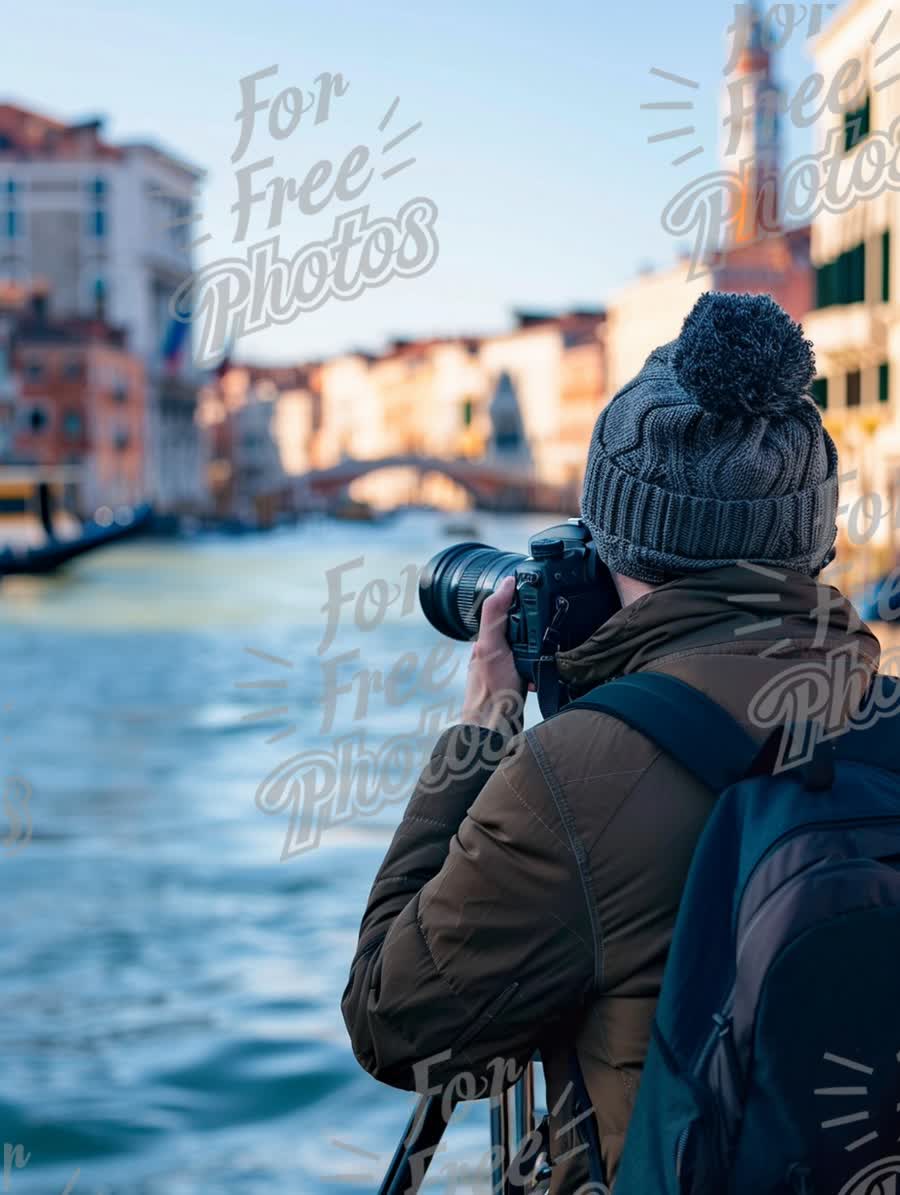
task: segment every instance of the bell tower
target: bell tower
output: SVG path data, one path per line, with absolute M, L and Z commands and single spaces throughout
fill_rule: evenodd
M 749 0 L 735 7 L 735 21 L 728 34 L 732 40 L 723 97 L 723 167 L 740 179 L 727 235 L 730 247 L 748 244 L 779 230 L 780 115 L 781 89 L 773 78 L 771 40 L 767 33 L 758 0 Z

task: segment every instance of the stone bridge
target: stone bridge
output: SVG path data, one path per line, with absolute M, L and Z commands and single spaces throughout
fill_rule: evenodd
M 329 468 L 311 471 L 297 479 L 299 491 L 320 499 L 334 500 L 345 493 L 358 478 L 383 470 L 403 468 L 415 470 L 422 475 L 429 473 L 442 474 L 462 486 L 472 497 L 477 508 L 488 510 L 525 510 L 578 513 L 578 491 L 573 485 L 559 485 L 542 481 L 529 474 L 527 469 L 489 460 L 449 459 L 408 454 L 374 459 L 347 459 Z

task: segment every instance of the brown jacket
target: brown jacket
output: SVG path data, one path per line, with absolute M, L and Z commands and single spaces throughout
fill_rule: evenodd
M 554 1168 L 553 1191 L 570 1192 L 587 1178 L 573 1117 L 567 1061 L 574 1044 L 597 1119 L 608 1178 L 614 1179 L 644 1059 L 679 900 L 693 850 L 716 797 L 639 733 L 605 714 L 577 709 L 546 721 L 507 743 L 503 762 L 460 766 L 467 750 L 481 743 L 488 757 L 497 737 L 472 727 L 443 735 L 411 800 L 373 886 L 342 1007 L 357 1059 L 373 1075 L 392 1085 L 423 1090 L 456 1080 L 460 1096 L 481 1095 L 502 1069 L 495 1059 L 523 1061 L 540 1049 L 553 1116 L 552 1156 L 576 1152 Z M 770 678 L 801 661 L 825 661 L 834 648 L 854 648 L 864 674 L 877 670 L 879 644 L 837 591 L 804 576 L 734 566 L 672 581 L 620 611 L 579 648 L 559 656 L 560 672 L 578 694 L 618 675 L 646 669 L 670 673 L 713 697 L 761 740 L 767 734 L 747 718 L 751 699 Z

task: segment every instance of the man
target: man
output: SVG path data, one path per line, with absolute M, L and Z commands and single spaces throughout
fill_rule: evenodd
M 570 711 L 503 741 L 509 718 L 506 694 L 522 690 L 503 632 L 513 587 L 509 580 L 485 603 L 468 679 L 462 726 L 441 736 L 373 886 L 342 1007 L 357 1058 L 373 1075 L 397 1087 L 435 1086 L 468 1074 L 488 1080 L 501 1059 L 520 1065 L 539 1049 L 547 1081 L 554 1192 L 574 1192 L 589 1177 L 572 1098 L 573 1049 L 593 1108 L 608 1182 L 614 1181 L 646 1051 L 678 905 L 691 857 L 716 796 L 636 731 L 596 710 Z M 675 341 L 652 352 L 641 372 L 600 413 L 589 448 L 581 514 L 618 588 L 623 607 L 583 644 L 558 656 L 558 672 L 575 696 L 619 675 L 647 669 L 676 676 L 715 699 L 761 742 L 767 732 L 750 715 L 754 695 L 780 673 L 850 647 L 865 678 L 877 670 L 879 645 L 843 597 L 814 579 L 834 553 L 838 455 L 809 394 L 815 361 L 799 327 L 768 297 L 708 294 L 699 300 Z M 456 767 L 479 750 L 478 767 Z

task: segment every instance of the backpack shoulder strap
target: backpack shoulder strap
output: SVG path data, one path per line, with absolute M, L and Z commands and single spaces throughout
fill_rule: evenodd
M 603 684 L 564 707 L 561 713 L 575 709 L 592 709 L 609 714 L 642 733 L 715 792 L 720 792 L 746 775 L 761 748 L 737 721 L 712 699 L 679 679 L 662 673 L 638 672 Z

